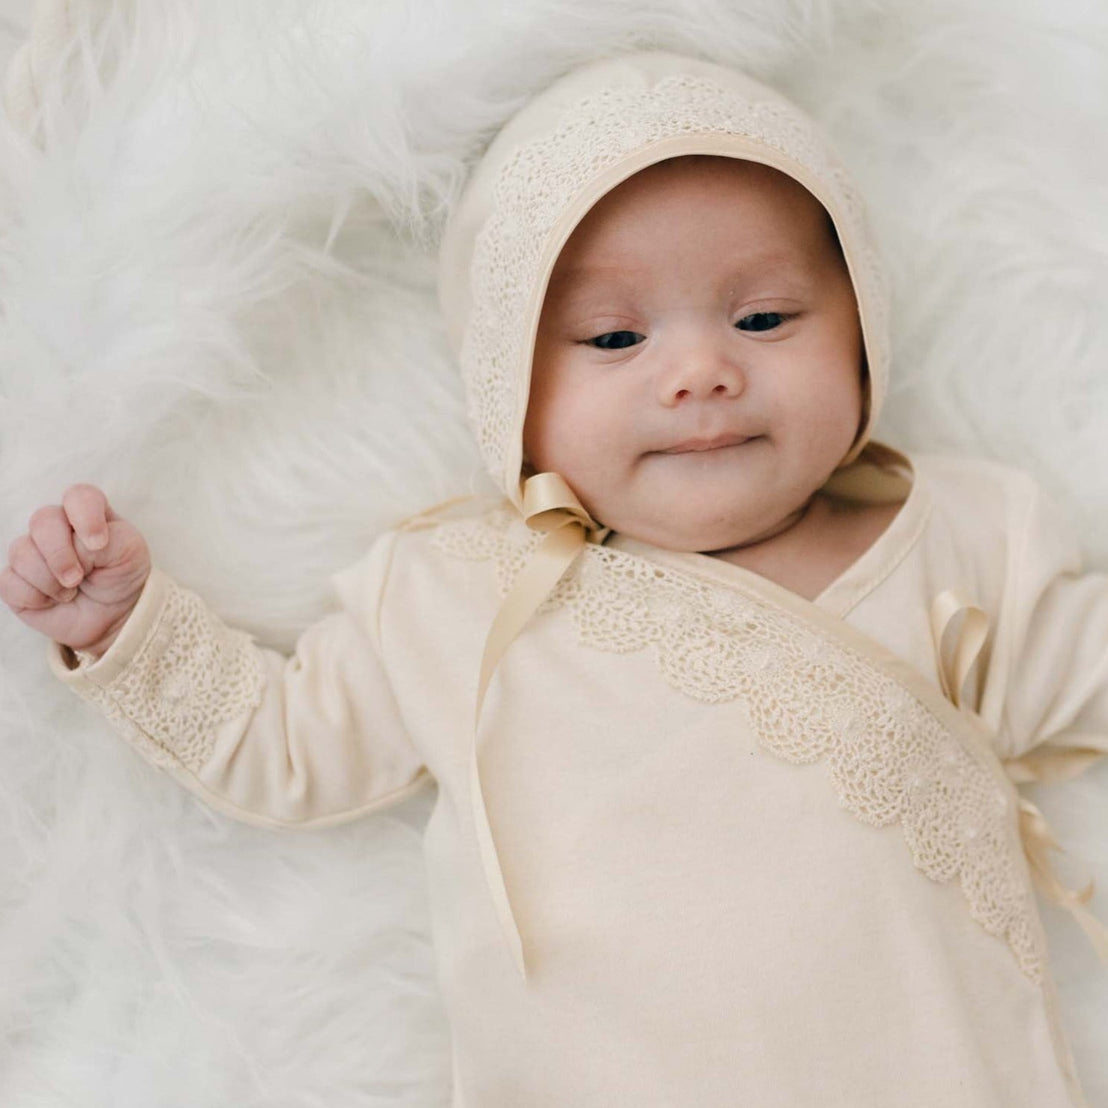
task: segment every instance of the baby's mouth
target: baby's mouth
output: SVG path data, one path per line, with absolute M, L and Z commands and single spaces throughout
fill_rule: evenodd
M 657 451 L 657 453 L 668 454 L 700 453 L 743 444 L 758 436 L 745 436 L 729 433 L 708 437 L 695 437 L 684 440 L 669 448 Z

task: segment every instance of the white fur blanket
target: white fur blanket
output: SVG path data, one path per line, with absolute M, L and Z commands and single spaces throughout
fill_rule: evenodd
M 1095 567 L 1108 568 L 1108 230 L 1108 8 L 1088 0 L 279 0 L 56 0 L 40 4 L 37 40 L 15 60 L 0 145 L 0 536 L 5 546 L 72 481 L 94 481 L 147 536 L 155 561 L 269 646 L 287 650 L 327 604 L 327 574 L 353 561 L 385 525 L 480 481 L 433 295 L 433 236 L 473 154 L 524 98 L 573 63 L 634 47 L 678 48 L 743 67 L 794 97 L 824 123 L 867 193 L 896 282 L 894 384 L 881 436 L 907 448 L 951 448 L 1027 467 L 1069 507 Z M 41 639 L 11 616 L 0 620 L 0 1103 L 24 1108 L 294 1108 L 445 1105 L 449 1100 L 448 1033 L 435 991 L 418 842 L 431 797 L 332 831 L 276 834 L 216 816 L 146 764 L 47 672 Z M 1091 1105 L 1108 1104 L 1108 976 L 1069 917 L 1044 906 L 1064 1013 Z M 1032 792 L 1069 852 L 1059 866 L 1071 885 L 1091 874 L 1108 889 L 1108 770 L 1101 765 L 1078 781 Z M 1108 892 L 1091 904 L 1108 919 Z

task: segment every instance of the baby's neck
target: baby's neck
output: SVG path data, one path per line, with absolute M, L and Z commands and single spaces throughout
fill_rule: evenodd
M 720 551 L 709 552 L 715 556 L 727 557 L 734 551 L 744 550 L 769 543 L 776 539 L 780 538 L 803 523 L 808 516 L 818 493 L 814 494 L 808 501 L 773 527 L 739 545 Z
M 804 506 L 782 521 L 781 525 L 752 541 L 711 554 L 763 576 L 812 601 L 862 556 L 886 529 L 899 510 L 901 503 L 881 504 L 838 499 L 822 491 L 815 493 Z

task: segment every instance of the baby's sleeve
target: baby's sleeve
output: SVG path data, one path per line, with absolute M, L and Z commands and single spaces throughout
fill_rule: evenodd
M 1108 751 L 1108 574 L 1084 571 L 1081 548 L 1066 516 L 1030 478 L 1019 489 L 1017 543 L 1012 547 L 1005 619 L 999 623 L 995 650 L 1006 674 L 1000 733 L 1004 757 L 1027 759 L 1029 767 L 1038 767 L 1026 778 L 1047 780 L 1069 776 Z
M 381 655 L 376 619 L 394 535 L 385 535 L 362 560 L 330 578 L 342 606 L 303 631 L 291 656 L 258 645 L 250 634 L 227 625 L 197 596 L 155 565 L 119 636 L 98 660 L 52 641 L 47 648 L 48 664 L 59 679 L 102 710 L 116 729 L 150 762 L 162 768 L 208 804 L 239 820 L 264 826 L 327 826 L 403 800 L 429 780 L 427 769 L 405 731 Z

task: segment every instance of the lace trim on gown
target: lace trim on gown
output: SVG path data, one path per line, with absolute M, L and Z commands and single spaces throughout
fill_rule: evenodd
M 649 649 L 661 674 L 673 688 L 701 702 L 718 703 L 741 698 L 762 746 L 777 757 L 797 764 L 824 762 L 842 808 L 876 828 L 898 824 L 918 870 L 937 883 L 958 880 L 973 919 L 1009 944 L 1024 974 L 1038 984 L 1043 978 L 1044 957 L 1034 925 L 1033 898 L 1011 849 L 1009 795 L 981 759 L 963 745 L 924 704 L 865 657 L 795 615 L 746 594 L 619 550 L 590 544 L 538 611 L 565 610 L 571 615 L 582 645 L 621 654 Z M 495 561 L 500 589 L 504 595 L 541 538 L 505 508 L 483 519 L 441 523 L 430 540 L 439 551 L 462 559 Z

